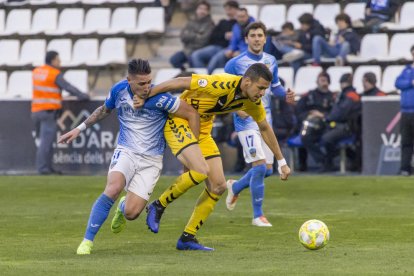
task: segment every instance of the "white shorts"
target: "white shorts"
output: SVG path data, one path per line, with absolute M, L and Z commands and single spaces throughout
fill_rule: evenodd
M 136 154 L 124 147 L 118 146 L 115 150 L 111 160 L 111 163 L 109 169 L 108 174 L 114 171 L 121 172 L 124 176 L 126 180 L 125 190 L 131 192 L 148 201 L 159 178 L 161 173 L 163 155 L 153 156 Z
M 272 152 L 263 139 L 261 135 L 259 130 L 246 130 L 238 132 L 239 140 L 243 148 L 243 153 L 246 163 L 250 163 L 261 160 L 266 160 L 266 164 L 274 164 L 274 156 Z

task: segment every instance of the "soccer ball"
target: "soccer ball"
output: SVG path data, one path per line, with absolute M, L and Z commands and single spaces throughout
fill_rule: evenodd
M 306 221 L 300 228 L 299 233 L 299 239 L 303 246 L 308 249 L 315 250 L 319 249 L 323 247 L 328 243 L 330 236 L 329 230 L 325 223 L 319 220 L 314 219 Z

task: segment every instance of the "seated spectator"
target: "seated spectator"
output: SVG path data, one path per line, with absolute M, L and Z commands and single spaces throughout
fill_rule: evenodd
M 376 76 L 375 74 L 371 72 L 368 72 L 364 74 L 362 81 L 364 90 L 362 94 L 362 96 L 386 96 L 386 94 L 377 87 L 376 86 L 377 81 Z
M 154 4 L 153 5 L 157 7 L 163 7 L 164 9 L 164 20 L 166 24 L 169 24 L 172 18 L 174 11 L 175 6 L 176 4 L 176 0 L 155 0 Z
M 326 56 L 331 58 L 335 57 L 336 59 L 335 64 L 341 66 L 343 65 L 345 61 L 348 54 L 356 54 L 359 52 L 361 43 L 359 35 L 351 29 L 351 21 L 350 17 L 346 14 L 343 13 L 336 16 L 335 20 L 338 27 L 338 31 L 334 38 L 330 43 L 322 36 L 318 35 L 313 38 L 312 43 L 312 48 L 314 63 L 315 65 L 319 65 L 321 62 L 321 55 Z
M 207 67 L 210 74 L 215 68 L 214 67 L 222 64 L 222 68 L 225 63 L 225 57 L 221 54 L 221 50 L 227 48 L 232 37 L 232 31 L 233 25 L 237 22 L 235 18 L 240 5 L 235 1 L 227 1 L 224 5 L 224 10 L 228 19 L 224 19 L 220 20 L 213 30 L 209 39 L 208 45 L 193 52 L 191 56 L 192 63 L 193 67 L 198 68 Z M 221 57 L 224 61 L 216 60 Z
M 185 49 L 176 53 L 170 58 L 170 62 L 174 68 L 179 68 L 184 71 L 185 69 L 184 65 L 186 62 L 190 63 L 190 67 L 192 67 L 190 56 L 193 51 L 204 47 L 207 43 L 211 33 L 214 27 L 214 23 L 210 15 L 210 4 L 205 1 L 201 1 L 197 6 L 195 18 L 189 21 L 186 26 L 182 29 L 181 34 L 181 40 Z
M 365 13 L 364 26 L 372 32 L 378 32 L 379 28 L 382 23 L 391 21 L 394 17 L 399 5 L 399 0 L 368 0 L 366 6 Z
M 319 21 L 314 19 L 312 14 L 308 13 L 303 13 L 298 19 L 301 25 L 299 32 L 298 42 L 293 43 L 294 48 L 304 51 L 304 55 L 302 58 L 292 61 L 290 64 L 293 68 L 295 72 L 304 64 L 304 60 L 308 59 L 312 57 L 312 41 L 314 37 L 318 36 L 325 37 L 326 31 Z
M 282 25 L 282 32 L 271 40 L 276 49 L 280 53 L 282 57 L 282 61 L 287 62 L 291 62 L 299 59 L 304 56 L 304 51 L 299 49 L 295 49 L 295 45 L 298 41 L 298 34 L 299 33 L 295 32 L 293 24 L 291 22 L 287 22 Z
M 247 50 L 247 45 L 245 41 L 244 32 L 245 27 L 247 27 L 250 23 L 255 21 L 254 17 L 249 16 L 246 8 L 239 8 L 236 14 L 236 19 L 237 23 L 233 25 L 232 31 L 232 35 L 229 46 L 227 48 L 222 50 L 214 56 L 214 58 L 209 63 L 208 70 L 208 74 L 212 73 L 214 69 L 219 68 L 223 68 L 228 60 L 233 57 L 234 57 Z
M 304 148 L 315 154 L 311 155 L 314 157 L 316 163 L 322 167 L 324 163 L 324 155 L 318 154 L 320 146 L 319 142 L 322 134 L 325 129 L 325 118 L 331 110 L 334 103 L 334 94 L 329 89 L 330 81 L 330 77 L 326 72 L 322 72 L 318 75 L 317 82 L 317 88 L 308 92 L 307 94 L 303 95 L 296 105 L 296 113 L 298 121 L 300 125 L 300 134 Z M 299 159 L 299 168 L 301 171 L 305 171 L 307 167 L 306 160 L 306 151 L 301 153 Z

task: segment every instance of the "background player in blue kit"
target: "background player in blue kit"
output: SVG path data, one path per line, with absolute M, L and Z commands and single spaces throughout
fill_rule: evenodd
M 239 139 L 243 147 L 244 158 L 247 163 L 252 163 L 252 167 L 239 181 L 227 180 L 228 194 L 226 201 L 226 205 L 229 210 L 233 210 L 235 206 L 238 195 L 243 189 L 250 187 L 254 216 L 251 224 L 258 226 L 272 226 L 264 216 L 262 208 L 264 193 L 264 178 L 273 174 L 273 163 L 274 155 L 262 138 L 257 124 L 248 114 L 242 111 L 237 111 L 234 115 L 234 119 L 235 129 L 238 133 Z M 279 80 L 277 62 L 274 56 L 263 52 L 263 48 L 266 41 L 266 28 L 264 24 L 260 22 L 249 23 L 245 30 L 245 39 L 249 49 L 228 62 L 225 67 L 225 72 L 230 74 L 239 75 L 243 75 L 250 66 L 255 63 L 262 63 L 266 65 L 273 74 L 273 80 L 270 87 L 262 98 L 262 101 L 265 108 L 267 121 L 272 125 L 272 119 L 270 101 L 270 96 L 286 97 L 288 102 L 294 102 L 294 92 L 289 90 L 287 94 L 285 89 L 281 84 Z M 277 160 L 279 168 L 286 164 L 285 158 L 281 160 Z
M 78 255 L 90 254 L 95 236 L 106 219 L 112 206 L 124 187 L 127 192 L 126 197 L 121 198 L 119 205 L 111 226 L 113 232 L 118 233 L 125 227 L 126 219 L 131 220 L 136 219 L 145 207 L 149 198 L 160 175 L 162 167 L 162 160 L 165 147 L 165 141 L 163 132 L 168 113 L 173 113 L 177 116 L 188 120 L 190 128 L 197 137 L 199 133 L 199 115 L 192 107 L 182 100 L 167 93 L 160 94 L 148 100 L 142 108 L 134 109 L 133 105 L 134 97 L 147 98 L 151 87 L 151 69 L 148 61 L 140 59 L 134 59 L 129 62 L 127 79 L 120 82 L 113 86 L 104 104 L 96 109 L 81 125 L 60 137 L 58 143 L 68 143 L 74 140 L 83 130 L 108 116 L 116 108 L 120 126 L 120 132 L 117 146 L 114 152 L 109 169 L 106 187 L 103 193 L 98 198 L 92 208 L 86 230 L 84 238 L 77 250 Z

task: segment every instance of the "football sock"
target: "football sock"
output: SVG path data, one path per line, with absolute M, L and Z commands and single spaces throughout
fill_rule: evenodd
M 273 173 L 273 168 L 268 168 L 266 169 L 265 178 L 266 178 L 272 175 Z
M 232 189 L 234 194 L 237 195 L 243 190 L 248 187 L 249 187 L 250 183 L 250 180 L 253 168 L 251 168 L 244 176 L 237 181 L 233 183 Z
M 254 217 L 255 218 L 259 217 L 263 215 L 262 206 L 264 194 L 264 181 L 266 170 L 266 165 L 264 164 L 263 164 L 253 167 L 252 168 L 252 175 L 250 185 L 250 189 L 252 198 L 252 202 Z
M 199 173 L 193 170 L 188 171 L 179 176 L 171 186 L 166 190 L 163 193 L 158 199 L 162 206 L 165 207 L 183 194 L 189 189 L 194 186 L 204 181 L 207 177 L 207 175 Z
M 191 217 L 186 226 L 184 231 L 189 234 L 196 235 L 197 231 L 199 230 L 210 214 L 213 210 L 216 204 L 220 197 L 220 196 L 208 191 L 206 187 L 199 197 L 194 210 Z
M 89 219 L 84 238 L 88 240 L 93 241 L 100 228 L 107 218 L 111 208 L 115 201 L 104 194 L 101 194 L 95 202 L 92 208 Z

